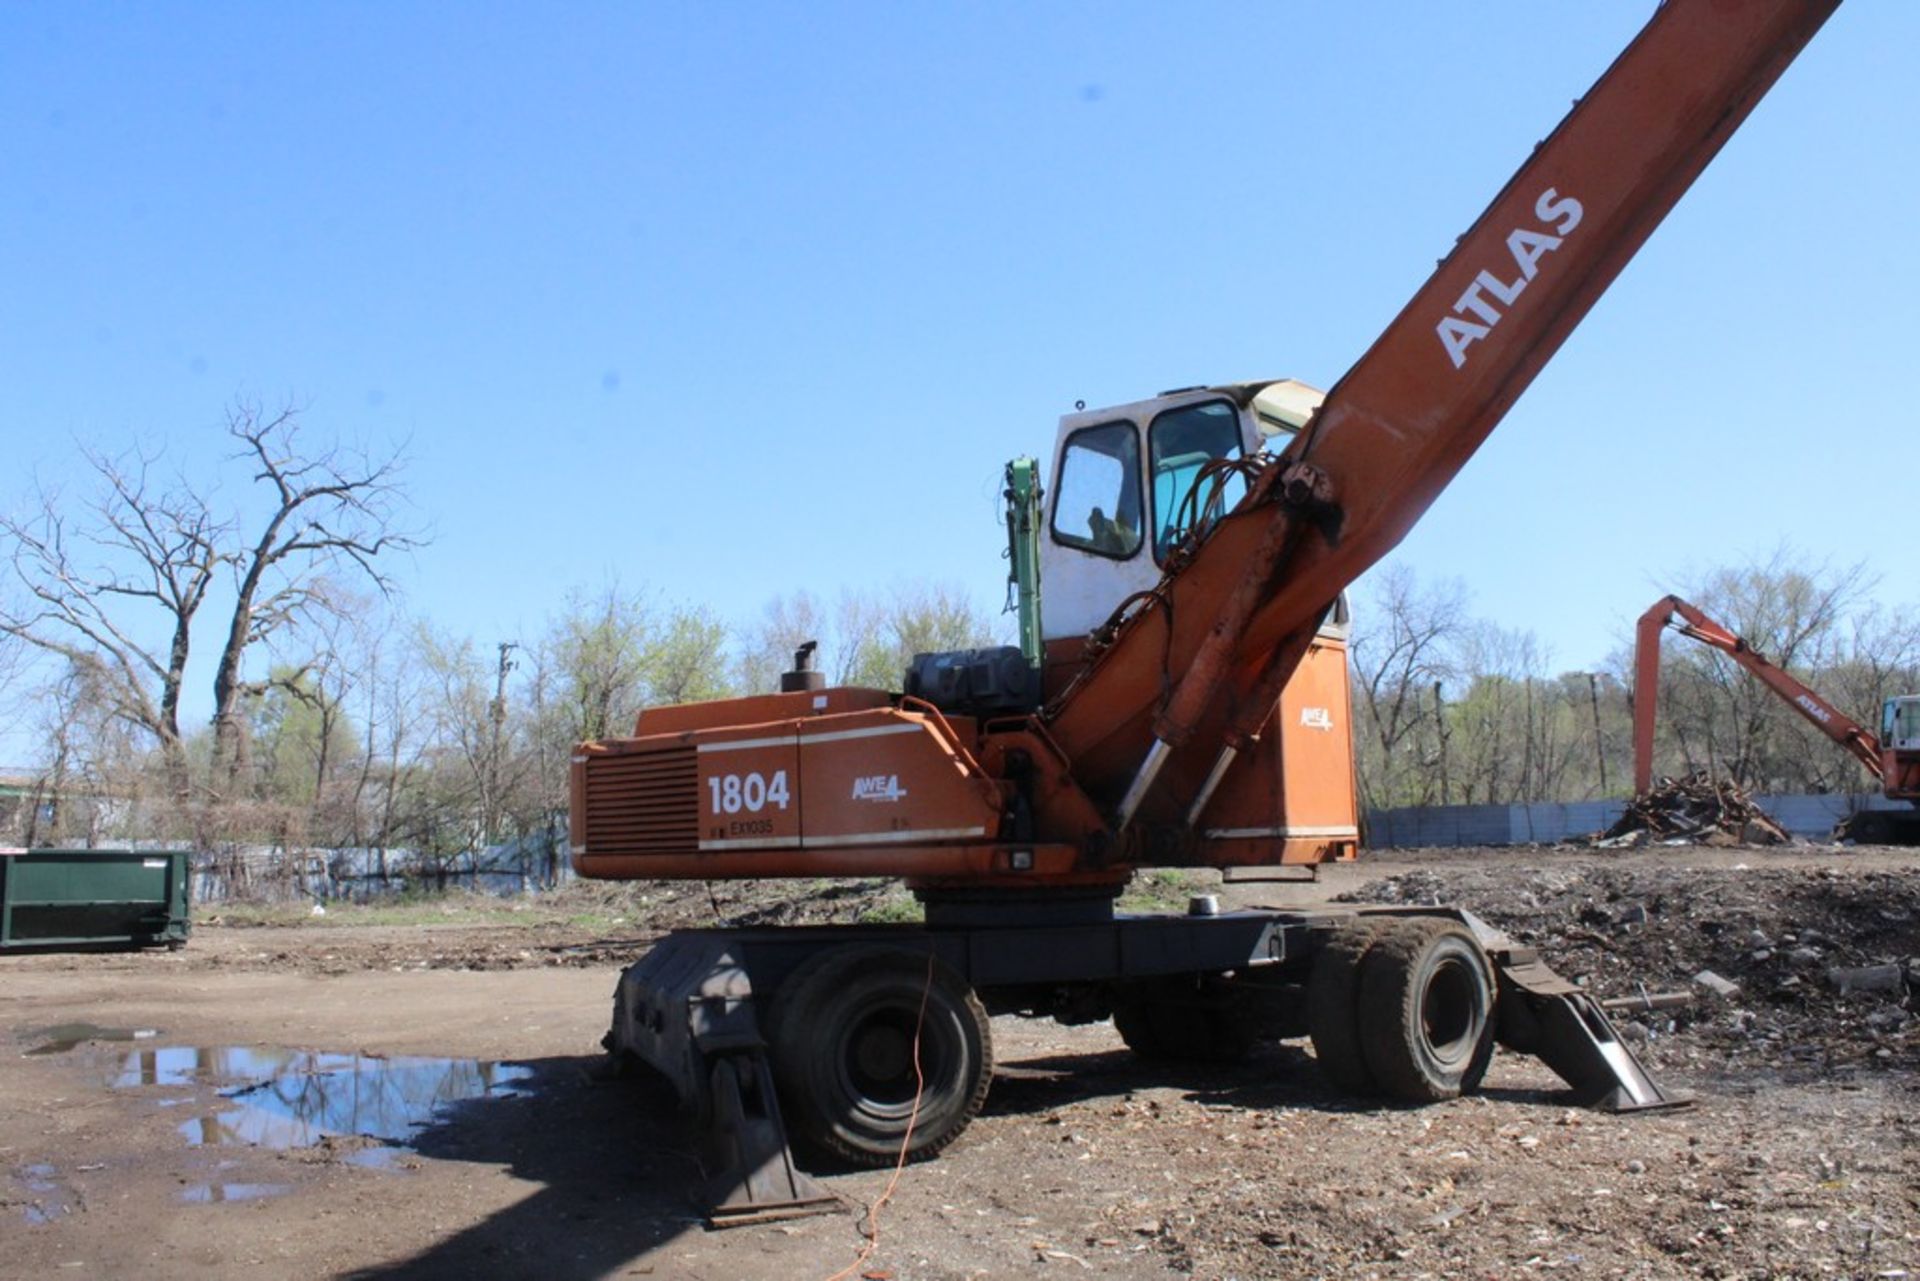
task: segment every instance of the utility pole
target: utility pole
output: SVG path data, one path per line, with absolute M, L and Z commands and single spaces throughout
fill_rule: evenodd
M 487 797 L 483 815 L 483 841 L 489 847 L 497 840 L 500 805 L 500 764 L 501 742 L 506 714 L 506 687 L 508 676 L 515 666 L 509 655 L 518 647 L 515 642 L 499 642 L 496 693 L 489 708 L 491 726 L 487 762 Z
M 1449 791 L 1447 744 L 1449 737 L 1445 721 L 1445 712 L 1441 681 L 1435 681 L 1433 688 L 1438 746 L 1438 758 L 1440 781 L 1440 801 L 1443 806 L 1450 804 Z
M 1597 674 L 1588 671 L 1587 675 L 1595 737 L 1596 757 L 1599 774 L 1600 793 L 1604 798 L 1608 790 L 1604 748 L 1601 731 L 1601 718 L 1597 687 Z
M 1536 797 L 1534 774 L 1535 768 L 1534 699 L 1532 679 L 1530 674 L 1525 678 L 1523 711 L 1524 727 L 1523 758 L 1519 798 L 1522 804 L 1530 804 Z

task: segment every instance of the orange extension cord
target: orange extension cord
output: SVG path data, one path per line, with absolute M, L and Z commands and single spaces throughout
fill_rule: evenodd
M 876 1250 L 880 1239 L 879 1212 L 894 1193 L 904 1169 L 924 1091 L 925 1082 L 920 1053 L 922 1028 L 933 979 L 935 959 L 930 947 L 927 954 L 927 975 L 916 1020 L 912 1049 L 916 1088 L 898 1158 L 887 1186 L 868 1209 L 866 1242 L 853 1262 L 826 1281 L 845 1281 L 868 1262 Z

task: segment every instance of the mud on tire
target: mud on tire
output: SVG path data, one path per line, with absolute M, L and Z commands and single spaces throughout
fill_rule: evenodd
M 1495 984 L 1490 963 L 1470 930 L 1454 920 L 1413 919 L 1397 921 L 1376 938 L 1359 967 L 1358 1034 L 1367 1069 L 1383 1093 L 1407 1102 L 1434 1102 L 1476 1089 L 1488 1066 L 1493 1048 Z
M 1307 984 L 1306 1003 L 1309 1036 L 1321 1071 L 1335 1088 L 1348 1094 L 1365 1095 L 1377 1093 L 1378 1085 L 1362 1051 L 1358 1019 L 1360 968 L 1377 935 L 1377 927 L 1370 923 L 1355 923 L 1341 928 L 1315 955 Z
M 982 1107 L 992 1076 L 991 1038 L 986 1012 L 969 985 L 944 964 L 926 954 L 882 947 L 847 946 L 816 955 L 792 973 L 776 992 L 767 1028 L 773 1069 L 790 1132 L 803 1143 L 852 1165 L 877 1168 L 897 1161 L 905 1144 L 908 1159 L 930 1158 L 958 1137 Z M 913 1060 L 917 1028 L 919 1073 Z

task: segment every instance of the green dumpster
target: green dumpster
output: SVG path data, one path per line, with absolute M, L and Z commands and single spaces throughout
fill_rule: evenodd
M 188 932 L 188 858 L 185 851 L 75 850 L 0 850 L 0 951 L 184 945 Z

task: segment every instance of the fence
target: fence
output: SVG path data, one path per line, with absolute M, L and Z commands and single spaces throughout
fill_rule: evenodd
M 1366 844 L 1372 848 L 1480 846 L 1549 844 L 1606 830 L 1620 816 L 1625 802 L 1618 799 L 1587 802 L 1415 807 L 1369 811 L 1366 816 Z M 1754 796 L 1754 803 L 1790 833 L 1815 842 L 1827 839 L 1837 822 L 1860 809 L 1905 809 L 1877 794 L 1786 794 Z
M 443 857 L 427 857 L 405 849 L 368 847 L 337 849 L 293 848 L 268 845 L 223 846 L 212 850 L 187 849 L 192 902 L 326 900 L 368 900 L 411 891 L 459 888 L 502 896 L 555 888 L 573 878 L 563 844 L 536 837 Z M 119 842 L 114 847 L 158 851 L 184 848 L 168 842 Z

